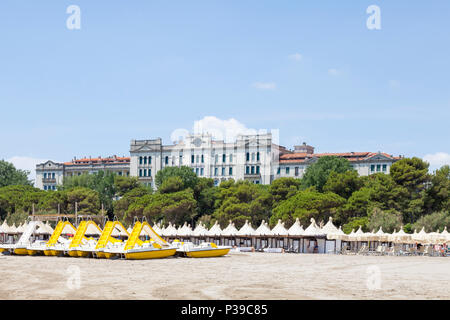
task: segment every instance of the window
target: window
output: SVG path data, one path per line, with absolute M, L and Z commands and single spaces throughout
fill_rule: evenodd
M 139 157 L 139 164 L 141 164 L 142 166 L 143 161 L 143 157 L 141 157 L 143 156 Z
M 229 162 L 232 163 L 233 159 L 233 154 L 230 154 L 229 157 Z
M 285 171 L 286 169 L 286 175 L 289 175 L 289 167 L 286 167 Z
M 148 163 L 151 164 L 152 158 L 150 155 L 148 158 Z
M 126 175 L 129 176 L 129 172 L 127 171 Z
M 52 187 L 52 190 L 56 190 L 56 186 L 54 184 Z
M 181 154 L 179 157 L 179 164 L 182 165 L 182 161 L 183 157 Z
M 255 184 L 259 184 L 260 183 L 258 179 L 257 181 L 256 179 Z
M 379 172 L 381 170 L 381 166 L 379 163 L 377 166 L 377 170 L 375 171 Z
M 204 168 L 200 168 L 200 175 L 203 176 L 204 174 Z
M 218 168 L 215 168 L 215 172 L 214 170 L 215 174 L 216 177 L 218 174 Z
M 298 176 L 299 174 L 299 168 L 297 167 L 295 167 L 295 176 Z
M 255 153 L 252 153 L 252 161 L 256 160 L 255 159 Z
M 222 176 L 225 176 L 225 169 L 226 168 L 222 167 Z
M 143 172 L 143 176 L 146 177 L 147 175 L 147 169 L 144 169 Z
M 191 163 L 194 163 L 194 155 L 191 155 Z
M 201 158 L 201 163 L 204 163 L 204 156 L 202 153 Z
M 44 190 L 47 190 L 47 186 L 45 184 L 44 186 Z
M 251 174 L 254 174 L 255 172 L 255 167 L 253 166 L 251 166 Z
M 246 156 L 246 161 L 249 161 L 250 159 L 250 155 L 247 151 Z
M 230 167 L 229 168 L 229 175 L 233 175 L 233 170 L 232 169 L 234 168 Z
M 44 173 L 44 179 L 47 179 L 47 173 Z
M 198 154 L 196 157 L 196 163 L 199 163 L 199 160 L 200 158 Z
M 218 161 L 218 155 L 215 155 L 215 163 L 219 162 Z
M 199 168 L 196 168 L 196 174 L 199 175 Z
M 52 173 L 52 179 L 55 179 L 55 173 Z
M 371 172 L 374 172 L 375 170 L 375 165 L 371 165 Z
M 151 177 L 151 169 L 148 169 L 148 176 Z
M 256 174 L 260 174 L 260 166 L 256 166 Z
M 147 157 L 144 157 L 144 164 L 147 164 Z
M 225 163 L 226 161 L 226 156 L 224 153 L 222 156 L 222 162 Z
M 169 158 L 167 155 L 165 158 L 165 164 L 167 165 L 169 162 Z
M 277 169 L 277 175 L 280 175 L 281 168 L 279 166 Z
M 260 154 L 261 153 L 257 152 L 257 161 L 260 161 Z
M 122 172 L 120 171 L 118 172 L 119 176 L 122 176 Z
M 142 169 L 139 169 L 139 177 L 142 177 Z
M 249 166 L 246 166 L 246 174 L 249 174 Z
M 385 172 L 387 171 L 387 165 L 385 164 L 383 164 L 382 171 Z

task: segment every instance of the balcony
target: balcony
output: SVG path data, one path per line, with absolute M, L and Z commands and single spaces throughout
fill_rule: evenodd
M 43 183 L 56 183 L 56 178 L 43 178 Z

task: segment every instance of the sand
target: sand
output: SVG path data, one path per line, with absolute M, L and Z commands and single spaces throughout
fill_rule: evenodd
M 441 257 L 354 256 L 268 253 L 231 253 L 225 257 L 201 259 L 172 258 L 136 261 L 54 257 L 8 256 L 0 256 L 0 299 L 450 299 L 450 258 Z

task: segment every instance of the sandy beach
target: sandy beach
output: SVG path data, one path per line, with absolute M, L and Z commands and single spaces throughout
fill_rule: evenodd
M 134 261 L 52 257 L 10 256 L 0 256 L 0 299 L 450 299 L 450 259 L 438 257 L 355 256 L 263 253 L 232 253 L 224 257 L 203 259 L 170 258 L 166 259 Z

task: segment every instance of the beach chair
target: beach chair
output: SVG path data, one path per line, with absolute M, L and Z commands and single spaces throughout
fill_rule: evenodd
M 384 247 L 381 245 L 377 246 L 377 247 L 374 253 L 376 255 L 383 255 Z
M 368 246 L 364 244 L 360 249 L 357 254 L 360 255 L 367 255 L 369 250 Z

